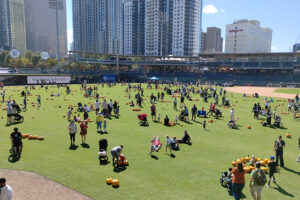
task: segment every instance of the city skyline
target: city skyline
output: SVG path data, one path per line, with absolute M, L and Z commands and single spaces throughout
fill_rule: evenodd
M 271 28 L 274 32 L 273 33 L 272 52 L 291 52 L 294 44 L 300 40 L 300 27 L 295 26 L 300 15 L 297 10 L 300 6 L 300 1 L 294 0 L 290 0 L 289 3 L 283 3 L 278 0 L 274 1 L 268 0 L 263 1 L 253 0 L 246 0 L 242 2 L 235 0 L 228 0 L 225 2 L 222 0 L 205 0 L 203 4 L 203 11 L 202 28 L 204 31 L 208 27 L 219 27 L 222 31 L 222 37 L 225 38 L 226 28 L 225 26 L 232 23 L 237 20 L 244 19 L 252 19 L 260 21 L 262 26 Z M 73 41 L 72 34 L 72 0 L 67 0 L 67 18 L 68 40 L 69 45 Z M 255 13 L 251 12 L 255 9 Z M 283 14 L 278 15 L 279 12 Z

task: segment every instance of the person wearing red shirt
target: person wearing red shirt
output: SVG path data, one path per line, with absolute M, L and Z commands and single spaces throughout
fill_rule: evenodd
M 154 104 L 152 104 L 151 108 L 151 112 L 152 120 L 155 121 L 156 119 L 156 108 Z
M 87 144 L 85 142 L 87 133 L 87 129 L 88 127 L 87 122 L 83 120 L 80 125 L 81 130 L 80 134 L 82 137 L 82 144 Z
M 242 191 L 245 185 L 245 173 L 246 173 L 243 168 L 243 164 L 242 163 L 238 163 L 238 166 L 233 169 L 232 172 L 233 176 L 232 183 L 232 187 L 233 195 L 235 200 L 239 200 L 241 199 Z

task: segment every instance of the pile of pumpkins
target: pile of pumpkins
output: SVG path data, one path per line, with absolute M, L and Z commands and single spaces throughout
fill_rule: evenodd
M 121 155 L 119 160 L 118 163 L 119 166 L 128 166 L 129 164 L 128 159 L 127 161 L 123 155 Z M 115 161 L 116 163 L 116 158 Z
M 253 171 L 251 170 L 256 170 L 256 167 L 249 165 L 251 166 L 247 166 L 246 163 L 250 161 L 252 159 L 249 157 L 242 157 L 242 158 L 235 160 L 237 161 L 232 161 L 232 166 L 235 167 L 239 164 L 237 163 L 241 163 L 243 164 L 243 168 L 245 172 L 250 173 Z M 268 168 L 267 166 L 270 161 L 271 160 L 267 158 L 265 159 L 259 158 L 255 158 L 255 163 L 260 161 L 261 167 L 260 169 L 264 171 L 266 173 L 268 173 Z
M 117 179 L 107 178 L 106 181 L 107 186 L 108 185 L 113 185 L 111 186 L 116 188 L 119 187 L 119 180 Z
M 44 137 L 42 136 L 33 135 L 27 134 L 22 134 L 22 137 L 23 139 L 28 138 L 30 140 L 40 140 L 40 141 L 44 140 Z
M 141 109 L 139 108 L 133 108 L 132 111 L 141 111 Z

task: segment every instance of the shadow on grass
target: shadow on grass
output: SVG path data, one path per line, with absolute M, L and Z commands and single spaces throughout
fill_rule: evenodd
M 116 173 L 120 173 L 126 170 L 127 169 L 126 166 L 116 166 L 118 167 L 114 167 L 113 171 Z
M 173 153 L 169 155 L 171 158 L 176 158 L 176 154 L 175 156 Z
M 156 160 L 160 160 L 159 159 L 157 156 L 153 155 L 151 155 L 151 159 L 152 158 Z
M 300 174 L 299 170 L 298 172 L 292 169 L 290 169 L 286 167 L 281 167 L 284 169 L 289 172 L 293 173 L 297 175 L 300 175 Z
M 20 159 L 20 157 L 16 155 L 12 154 L 8 157 L 8 161 L 11 163 L 15 163 L 19 161 Z
M 84 148 L 90 148 L 89 144 L 85 143 L 83 143 L 80 145 Z
M 104 131 L 100 130 L 101 131 L 97 131 L 97 133 L 102 135 L 103 134 L 109 134 L 108 131 Z
M 274 189 L 281 193 L 282 194 L 290 197 L 294 197 L 294 195 L 288 192 L 279 185 L 275 183 L 275 185 L 278 187 L 275 188 L 274 186 L 273 189 Z
M 107 159 L 101 159 L 100 161 L 100 165 L 106 165 L 111 162 Z

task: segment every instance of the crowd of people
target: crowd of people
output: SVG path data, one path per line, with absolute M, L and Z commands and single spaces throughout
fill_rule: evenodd
M 149 97 L 151 118 L 155 122 L 161 122 L 161 116 L 163 125 L 168 126 L 179 124 L 179 121 L 188 123 L 197 121 L 197 118 L 203 117 L 205 118 L 214 116 L 217 119 L 223 116 L 220 107 L 230 106 L 230 101 L 226 93 L 226 89 L 209 87 L 204 88 L 198 84 L 163 85 L 162 92 L 157 92 L 156 97 L 153 92 Z M 90 97 L 95 98 L 95 102 L 90 105 L 78 103 L 78 114 L 75 114 L 73 106 L 69 106 L 67 113 L 68 127 L 68 131 L 70 138 L 70 147 L 78 147 L 75 142 L 76 135 L 79 131 L 81 138 L 81 144 L 86 146 L 86 139 L 89 127 L 89 123 L 93 123 L 90 117 L 95 118 L 96 132 L 101 133 L 107 133 L 107 124 L 110 117 L 119 118 L 120 108 L 118 101 L 99 96 L 99 83 L 93 87 L 87 85 L 87 83 L 81 83 L 81 90 L 84 91 L 84 97 Z M 284 167 L 283 151 L 285 144 L 280 135 L 274 143 L 274 150 L 277 155 L 270 157 L 269 170 L 269 181 L 266 180 L 264 172 L 260 168 L 260 163 L 255 163 L 253 158 L 250 162 L 258 168 L 251 173 L 250 184 L 250 191 L 254 200 L 260 200 L 263 187 L 266 181 L 270 187 L 271 181 L 275 182 L 275 172 L 279 171 L 279 166 Z M 272 117 L 275 125 L 276 121 L 280 126 L 283 122 L 277 120 L 279 116 L 276 110 L 271 107 L 274 100 L 265 98 L 263 103 L 264 107 L 258 102 L 254 104 L 252 110 L 254 119 L 266 118 L 266 122 L 262 125 L 267 126 L 272 126 Z M 237 167 L 231 170 L 228 176 L 232 176 L 232 187 L 233 195 L 236 200 L 241 199 L 242 193 L 245 183 L 245 173 L 242 163 L 239 163 Z M 141 84 L 129 84 L 121 84 L 126 86 L 125 92 L 130 100 L 129 106 L 133 107 L 137 106 L 141 108 L 145 106 L 144 97 L 144 90 Z M 192 145 L 191 138 L 186 129 L 183 136 L 179 139 L 175 136 L 171 137 L 167 135 L 165 145 L 165 153 L 172 155 L 174 151 L 180 150 L 180 145 L 185 144 Z M 173 109 L 178 112 L 173 123 L 167 112 L 163 117 L 159 111 L 157 111 L 157 104 L 166 102 L 166 94 L 174 98 L 173 103 Z M 16 126 L 10 136 L 12 143 L 12 147 L 11 151 L 17 156 L 21 156 L 23 146 L 22 141 L 22 135 Z M 7 125 L 14 124 L 13 117 L 16 117 L 20 108 L 16 102 L 10 96 L 6 107 L 7 115 Z M 122 145 L 111 148 L 112 163 L 115 169 L 119 167 L 120 160 L 126 159 L 122 153 L 124 146 Z M 150 150 L 149 155 L 152 156 L 154 152 L 159 152 L 163 145 L 158 135 L 153 137 L 150 144 Z M 198 110 L 197 104 L 192 105 L 190 112 L 186 101 L 200 101 L 192 98 L 192 95 L 203 99 L 203 102 L 212 101 L 206 111 L 204 106 L 200 106 L 201 110 Z M 228 126 L 231 128 L 236 128 L 238 118 L 233 107 L 229 113 L 229 119 Z M 298 112 L 299 102 L 298 94 L 293 100 L 288 99 L 288 112 L 293 108 L 294 112 Z M 27 95 L 29 94 L 26 87 L 22 93 L 24 106 L 22 110 L 27 111 Z M 40 109 L 42 105 L 41 101 L 42 97 L 38 93 L 36 101 L 37 109 Z M 2 189 L 5 185 L 5 179 L 0 179 L 0 186 Z M 207 125 L 206 120 L 203 120 L 202 124 L 205 131 Z M 52 92 L 50 96 L 61 97 L 60 93 L 55 94 Z M 1 94 L 3 102 L 5 101 L 5 90 Z M 66 90 L 67 95 L 71 93 L 69 85 Z M 148 83 L 146 88 L 151 89 L 153 84 Z M 116 84 L 107 84 L 108 87 L 114 87 Z M 154 84 L 155 89 L 159 88 L 159 84 Z M 136 93 L 132 99 L 132 92 Z M 218 102 L 220 97 L 223 102 Z M 104 82 L 100 85 L 104 88 Z M 300 147 L 300 137 L 299 139 L 299 149 Z M 265 179 L 263 184 L 261 179 Z M 77 129 L 77 122 L 79 126 Z M 300 162 L 300 155 L 298 159 Z

